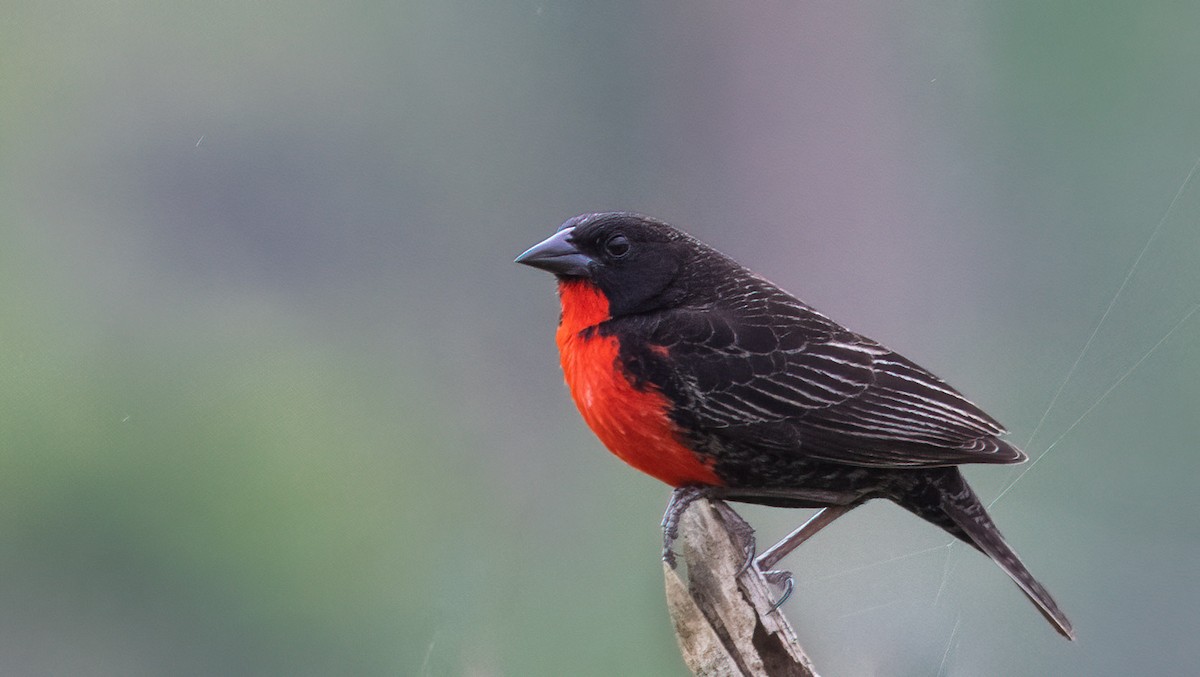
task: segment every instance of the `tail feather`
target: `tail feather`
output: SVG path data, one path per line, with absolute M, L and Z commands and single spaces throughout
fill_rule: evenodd
M 1001 567 L 1033 603 L 1058 632 L 1068 639 L 1076 639 L 1072 625 L 1050 594 L 1033 576 L 1005 541 L 976 495 L 956 468 L 951 468 L 944 474 L 937 474 L 926 490 L 909 495 L 913 500 L 900 501 L 904 507 L 953 534 L 987 555 Z

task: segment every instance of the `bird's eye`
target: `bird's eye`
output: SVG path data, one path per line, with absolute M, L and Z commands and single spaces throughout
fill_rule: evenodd
M 621 234 L 617 234 L 608 239 L 604 245 L 606 253 L 613 258 L 620 258 L 626 255 L 630 249 L 631 245 L 627 237 Z

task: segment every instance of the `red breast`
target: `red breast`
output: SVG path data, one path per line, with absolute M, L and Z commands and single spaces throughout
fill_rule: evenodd
M 695 484 L 718 485 L 723 484 L 711 467 L 681 443 L 668 414 L 671 403 L 662 393 L 649 386 L 639 389 L 626 376 L 619 365 L 619 338 L 585 330 L 609 319 L 609 303 L 600 290 L 589 282 L 570 280 L 558 283 L 563 312 L 556 337 L 565 378 L 573 398 L 585 421 L 610 451 L 630 465 L 672 486 Z

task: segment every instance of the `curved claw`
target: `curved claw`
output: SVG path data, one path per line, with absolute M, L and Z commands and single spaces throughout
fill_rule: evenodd
M 669 546 L 665 546 L 662 555 L 663 561 L 672 569 L 676 569 L 676 554 Z
M 744 551 L 745 559 L 742 565 L 735 575 L 739 577 L 750 569 L 755 565 L 756 551 L 753 535 L 751 535 L 750 539 L 744 546 Z
M 774 585 L 779 585 L 783 587 L 783 592 L 779 599 L 773 603 L 770 611 L 774 612 L 780 608 L 790 597 L 794 590 L 794 578 L 791 572 L 780 570 L 763 571 L 763 578 L 770 583 Z

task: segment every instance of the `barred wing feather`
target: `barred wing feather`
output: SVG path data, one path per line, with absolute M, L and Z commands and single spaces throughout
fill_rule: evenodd
M 775 323 L 724 319 L 707 312 L 701 333 L 719 340 L 698 342 L 688 340 L 671 347 L 674 367 L 698 422 L 716 436 L 778 449 L 789 449 L 813 458 L 858 465 L 888 467 L 924 467 L 968 463 L 1012 463 L 1024 460 L 1024 453 L 996 437 L 1006 432 L 997 422 L 936 376 L 875 342 L 848 331 L 803 306 L 791 310 L 812 312 L 802 324 L 774 314 Z

